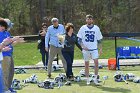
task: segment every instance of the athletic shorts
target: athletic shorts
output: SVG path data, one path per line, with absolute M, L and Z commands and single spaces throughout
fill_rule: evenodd
M 89 61 L 91 59 L 98 59 L 99 58 L 98 51 L 99 50 L 94 50 L 90 51 L 82 50 L 84 61 Z

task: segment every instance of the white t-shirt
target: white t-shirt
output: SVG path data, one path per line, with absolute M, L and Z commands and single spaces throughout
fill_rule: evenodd
M 77 35 L 77 37 L 81 38 L 82 40 L 82 42 L 84 45 L 85 46 L 89 49 L 92 50 L 93 49 L 97 49 L 97 40 L 101 40 L 103 37 L 100 31 L 100 28 L 96 25 L 94 25 L 94 27 L 90 29 L 86 26 L 88 25 L 83 25 L 80 29 Z
M 4 60 L 3 59 L 3 56 L 1 51 L 0 53 L 0 61 Z

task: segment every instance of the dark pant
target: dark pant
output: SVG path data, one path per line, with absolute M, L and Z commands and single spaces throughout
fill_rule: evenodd
M 45 48 L 41 48 L 40 51 L 42 58 L 43 65 L 46 66 L 48 65 L 48 52 L 46 52 Z
M 67 77 L 69 77 L 73 76 L 72 66 L 73 64 L 74 55 L 74 51 L 62 51 L 62 53 L 67 63 L 67 75 L 66 73 Z

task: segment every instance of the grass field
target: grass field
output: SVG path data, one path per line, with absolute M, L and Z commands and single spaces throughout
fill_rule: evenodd
M 115 82 L 113 78 L 115 71 L 107 70 L 109 69 L 105 68 L 99 70 L 100 78 L 102 80 L 102 76 L 107 75 L 109 78 L 106 80 L 104 86 L 102 81 L 100 86 L 95 86 L 92 82 L 91 85 L 86 86 L 86 81 L 82 81 L 77 83 L 73 81 L 71 86 L 63 86 L 59 89 L 56 87 L 53 88 L 55 89 L 48 89 L 38 88 L 37 84 L 29 84 L 21 89 L 23 90 L 18 90 L 18 93 L 140 93 L 140 84 L 137 84 L 132 82 L 128 82 L 128 84 L 125 84 L 125 82 Z M 28 78 L 34 73 L 38 76 L 38 80 L 40 81 L 44 81 L 46 78 L 46 71 L 44 70 L 27 70 L 27 74 L 17 74 L 16 73 L 15 78 L 21 80 Z M 123 72 L 124 74 L 129 73 L 133 73 L 138 76 L 140 76 L 140 72 L 139 74 L 140 68 L 138 67 L 122 67 Z M 77 73 L 83 68 L 74 68 L 74 75 L 80 75 Z M 57 76 L 59 73 L 63 73 L 63 70 L 59 71 L 57 71 L 52 73 L 53 77 Z M 94 70 L 91 67 L 90 71 Z
M 72 82 L 72 86 L 62 86 L 59 90 L 56 86 L 54 89 L 49 89 L 37 88 L 39 87 L 35 84 L 29 84 L 21 89 L 23 90 L 18 90 L 18 93 L 140 93 L 140 84 L 132 83 L 134 82 L 129 82 L 129 84 L 125 84 L 124 82 L 115 82 L 113 78 L 115 71 L 107 70 L 109 69 L 106 68 L 99 70 L 99 72 L 101 80 L 102 80 L 102 76 L 106 75 L 110 77 L 109 78 L 103 86 L 103 82 L 101 82 L 101 86 L 96 86 L 92 83 L 91 85 L 87 86 L 85 81 L 80 82 L 76 83 L 77 82 Z M 38 50 L 37 49 L 37 41 L 33 41 L 35 42 L 30 42 L 16 45 L 14 48 L 14 56 L 15 64 L 16 66 L 29 65 L 34 65 L 41 61 L 41 56 Z M 115 44 L 114 40 L 110 39 L 111 40 L 103 40 L 103 53 L 100 58 L 106 59 L 110 58 L 115 57 L 115 50 L 114 46 Z M 15 74 L 15 76 L 14 78 L 21 80 L 28 78 L 34 73 L 38 76 L 38 80 L 40 81 L 44 81 L 46 79 L 47 75 L 45 70 L 40 70 L 36 69 L 38 70 L 27 70 L 27 73 L 25 74 Z M 117 43 L 118 46 L 139 46 L 140 44 L 139 42 L 130 41 L 121 39 L 119 39 Z M 125 74 L 128 73 L 133 73 L 137 75 L 138 76 L 140 76 L 140 72 L 139 74 L 140 68 L 138 67 L 121 67 L 121 69 Z M 80 50 L 76 47 L 75 50 L 75 54 L 74 59 L 82 59 L 82 54 Z M 83 68 L 74 68 L 74 75 L 78 75 L 79 71 Z M 63 73 L 63 70 L 60 71 L 54 72 L 52 73 L 53 77 L 57 76 L 59 73 Z M 90 70 L 92 71 L 93 69 L 91 68 Z
M 13 56 L 15 61 L 15 65 L 34 65 L 38 63 L 40 60 L 41 62 L 41 56 L 39 52 L 39 50 L 37 50 L 37 41 L 33 41 L 35 42 L 31 42 L 19 44 L 14 47 L 14 54 Z M 115 57 L 115 47 L 114 49 L 115 41 L 112 39 L 108 40 L 103 40 L 103 53 L 100 58 L 105 59 L 106 59 L 110 58 Z M 127 40 L 120 39 L 117 41 L 117 45 L 120 46 L 140 46 L 140 42 L 138 42 Z M 80 50 L 79 50 L 76 46 L 75 51 L 74 59 L 82 59 L 82 54 Z

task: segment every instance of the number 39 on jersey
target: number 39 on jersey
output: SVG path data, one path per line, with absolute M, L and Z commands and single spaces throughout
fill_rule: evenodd
M 93 31 L 85 31 L 85 42 L 94 42 L 94 36 L 95 32 Z

